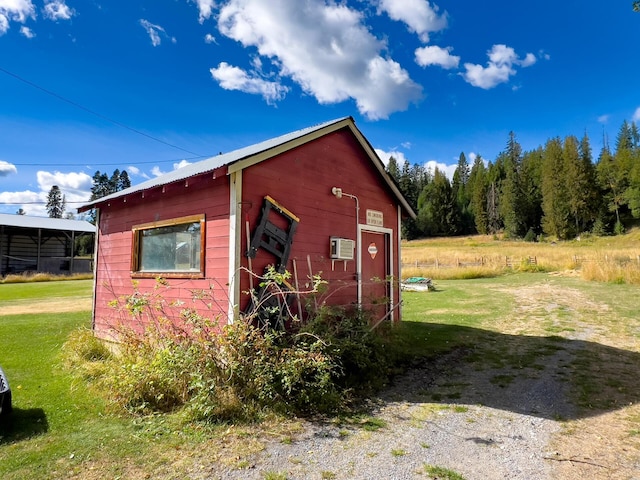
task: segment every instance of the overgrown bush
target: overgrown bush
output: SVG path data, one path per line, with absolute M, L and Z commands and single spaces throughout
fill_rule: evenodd
M 343 389 L 350 389 L 359 388 L 365 390 L 378 387 L 389 378 L 396 359 L 392 347 L 391 326 L 390 322 L 383 322 L 374 329 L 372 325 L 372 318 L 365 311 L 354 308 L 350 310 L 336 307 L 323 307 L 318 311 L 317 315 L 301 328 L 303 332 L 308 332 L 321 338 L 327 343 L 329 352 L 341 369 L 341 375 L 333 380 Z
M 116 406 L 133 413 L 166 412 L 181 408 L 189 420 L 238 421 L 256 421 L 269 412 L 304 414 L 334 411 L 352 400 L 356 391 L 362 392 L 384 379 L 391 366 L 388 323 L 373 329 L 364 312 L 322 308 L 305 324 L 292 317 L 288 330 L 278 330 L 257 325 L 250 315 L 236 319 L 232 324 L 220 326 L 217 320 L 202 316 L 194 307 L 194 300 L 206 304 L 209 299 L 201 292 L 194 294 L 188 307 L 184 301 L 170 303 L 165 300 L 164 289 L 171 288 L 161 280 L 152 292 L 142 292 L 135 288 L 133 294 L 116 300 L 112 305 L 128 315 L 134 326 L 116 328 L 119 339 L 117 353 L 101 357 L 108 375 L 99 376 L 99 384 Z M 74 354 L 77 360 L 85 355 Z M 66 350 L 78 351 L 78 346 Z

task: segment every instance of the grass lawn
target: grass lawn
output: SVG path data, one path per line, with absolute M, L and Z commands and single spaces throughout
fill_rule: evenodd
M 60 350 L 70 332 L 91 323 L 86 301 L 90 298 L 92 281 L 79 281 L 0 285 L 0 362 L 8 376 L 13 392 L 14 414 L 0 422 L 0 477 L 4 480 L 24 479 L 183 478 L 201 462 L 224 462 L 230 465 L 244 465 L 246 454 L 263 448 L 256 431 L 276 435 L 296 425 L 278 420 L 273 425 L 208 427 L 182 424 L 179 413 L 139 418 L 115 415 L 104 400 L 61 367 Z M 636 382 L 640 355 L 640 325 L 639 288 L 635 285 L 587 282 L 579 278 L 539 273 L 521 273 L 474 280 L 437 280 L 435 292 L 404 293 L 403 322 L 399 328 L 404 349 L 417 356 L 433 357 L 461 347 L 470 351 L 466 361 L 476 369 L 512 368 L 512 375 L 496 376 L 496 389 L 506 386 L 525 367 L 534 372 L 539 358 L 563 348 L 576 353 L 568 368 L 573 400 L 581 412 L 574 422 L 596 422 L 592 428 L 624 443 L 639 437 L 640 421 L 640 387 Z M 76 305 L 79 309 L 55 313 L 60 301 Z M 23 307 L 23 313 L 4 314 L 6 306 Z M 578 433 L 590 430 L 582 423 L 574 428 Z M 31 306 L 39 304 L 40 313 L 30 313 Z M 518 408 L 506 401 L 498 408 Z M 628 451 L 636 451 L 633 443 L 627 444 Z M 616 415 L 614 422 L 606 415 Z
M 88 390 L 85 384 L 74 381 L 70 375 L 60 367 L 60 349 L 72 330 L 90 326 L 90 310 L 81 310 L 57 314 L 52 312 L 36 314 L 0 315 L 0 336 L 2 343 L 0 362 L 9 378 L 12 390 L 14 411 L 12 415 L 0 421 L 0 478 L 7 479 L 42 478 L 91 478 L 85 470 L 87 463 L 100 462 L 106 458 L 107 468 L 95 478 L 117 477 L 119 466 L 113 462 L 114 458 L 144 455 L 150 443 L 134 441 L 140 429 L 130 420 L 107 415 L 105 411 L 105 402 Z M 91 296 L 92 281 L 60 282 L 0 285 L 0 313 L 7 304 L 15 305 L 19 297 L 27 312 L 33 302 L 55 301 L 63 298 L 71 302 Z

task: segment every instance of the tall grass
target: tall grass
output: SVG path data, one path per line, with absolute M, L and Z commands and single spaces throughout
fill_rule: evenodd
M 45 282 L 52 281 L 81 280 L 94 278 L 92 273 L 78 273 L 69 275 L 55 274 L 39 272 L 36 273 L 32 272 L 26 272 L 22 274 L 10 274 L 4 277 L 0 277 L 0 284 L 27 283 Z
M 481 236 L 423 239 L 402 243 L 402 277 L 422 276 L 440 280 L 449 279 L 488 278 L 514 272 L 569 272 L 578 274 L 587 280 L 618 283 L 640 284 L 640 229 L 637 228 L 624 235 L 608 237 L 583 236 L 576 240 L 560 242 L 552 241 L 530 242 L 507 240 L 494 236 Z

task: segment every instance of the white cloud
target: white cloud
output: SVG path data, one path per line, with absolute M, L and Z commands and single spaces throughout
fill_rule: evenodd
M 429 33 L 444 30 L 447 26 L 447 14 L 438 15 L 439 8 L 425 0 L 380 0 L 378 8 L 388 14 L 391 19 L 404 22 L 408 26 L 409 30 L 417 34 L 423 42 L 427 43 L 429 40 Z
M 36 36 L 34 32 L 28 27 L 24 26 L 23 25 L 20 29 L 20 33 L 25 37 L 31 39 L 35 37 Z
M 600 116 L 599 116 L 597 120 L 600 123 L 604 124 L 608 123 L 610 116 L 611 115 L 605 114 Z
M 67 197 L 67 202 L 79 196 L 78 200 L 85 200 L 89 198 L 92 185 L 92 177 L 83 172 L 74 172 L 64 173 L 56 171 L 52 173 L 45 171 L 37 171 L 37 179 L 39 188 L 44 192 L 48 192 L 53 185 L 57 185 Z
M 640 122 L 640 107 L 638 107 L 635 111 L 633 115 L 632 120 L 635 122 Z
M 403 153 L 395 150 L 388 152 L 381 149 L 375 149 L 375 151 L 382 161 L 386 167 L 389 163 L 389 159 L 393 156 L 400 168 L 401 168 L 407 159 Z
M 74 172 L 64 173 L 56 171 L 57 172 L 37 171 L 37 179 L 39 191 L 35 192 L 29 190 L 16 192 L 4 192 L 0 193 L 0 204 L 10 204 L 16 208 L 23 208 L 28 214 L 46 216 L 47 214 L 45 207 L 48 193 L 53 185 L 58 185 L 65 198 L 67 205 L 66 212 L 73 212 L 78 205 L 84 203 L 89 199 L 91 194 L 92 180 L 91 176 L 83 172 Z
M 152 175 L 156 176 L 157 177 L 165 174 L 167 172 L 163 172 L 160 168 L 159 166 L 154 166 L 151 171 Z
M 277 82 L 268 81 L 260 77 L 256 74 L 251 75 L 238 67 L 229 65 L 225 62 L 221 62 L 217 68 L 211 68 L 210 72 L 212 76 L 219 84 L 223 88 L 227 90 L 238 90 L 246 93 L 257 94 L 261 95 L 269 105 L 283 99 L 289 89 Z
M 14 209 L 17 211 L 20 207 L 28 214 L 35 214 L 46 215 L 43 205 L 37 205 L 38 202 L 46 202 L 46 194 L 43 198 L 42 192 L 35 192 L 27 190 L 28 191 L 16 192 L 0 192 L 0 205 L 7 205 L 3 210 Z
M 24 24 L 28 18 L 35 18 L 35 8 L 31 0 L 0 0 L 0 35 L 6 34 L 10 27 L 10 22 L 14 21 Z
M 486 67 L 477 64 L 465 63 L 464 65 L 466 72 L 461 74 L 465 80 L 472 85 L 478 87 L 485 89 L 489 89 L 494 87 L 501 83 L 508 82 L 511 76 L 516 74 L 515 66 L 527 67 L 533 65 L 536 60 L 535 55 L 528 53 L 523 60 L 518 57 L 513 48 L 499 44 L 493 46 L 491 50 L 487 52 L 489 59 Z
M 453 179 L 453 175 L 457 167 L 457 163 L 448 165 L 434 160 L 428 160 L 424 165 L 427 170 L 433 175 L 436 168 L 440 171 L 444 173 L 447 178 L 451 181 Z
M 191 0 L 197 4 L 199 11 L 199 21 L 202 25 L 203 22 L 211 17 L 213 13 L 213 9 L 215 5 L 215 0 Z
M 381 55 L 386 45 L 376 38 L 362 22 L 362 14 L 342 3 L 327 3 L 322 0 L 274 0 L 268 3 L 261 0 L 229 0 L 221 8 L 218 17 L 218 27 L 221 34 L 239 42 L 246 47 L 256 47 L 259 55 L 270 60 L 281 77 L 289 77 L 321 104 L 338 103 L 351 98 L 355 100 L 360 112 L 372 119 L 386 118 L 390 113 L 407 109 L 410 103 L 422 97 L 422 88 L 411 80 L 407 72 L 396 62 Z M 245 75 L 251 86 L 255 83 L 256 76 Z
M 147 179 L 151 178 L 137 167 L 133 166 L 129 166 L 125 169 L 132 175 L 134 175 L 139 176 L 146 179 Z
M 55 21 L 58 20 L 68 20 L 75 15 L 75 11 L 66 5 L 65 0 L 54 0 L 45 4 L 45 6 L 43 10 L 45 18 Z
M 141 26 L 145 29 L 150 38 L 152 44 L 155 48 L 160 45 L 162 41 L 162 37 L 167 38 L 173 43 L 177 41 L 175 37 L 171 37 L 167 35 L 164 28 L 158 25 L 153 24 L 145 19 L 140 19 L 139 22 Z
M 174 163 L 173 166 L 174 170 L 187 166 L 191 164 L 192 163 L 184 159 L 178 163 Z
M 446 69 L 458 68 L 460 57 L 458 56 L 451 55 L 452 47 L 442 48 L 438 46 L 426 46 L 415 50 L 415 59 L 417 64 L 424 67 L 431 65 L 436 65 Z
M 0 160 L 0 177 L 8 176 L 8 175 L 12 174 L 17 173 L 17 169 L 16 166 L 10 163 L 3 160 Z
M 215 37 L 211 34 L 209 34 L 209 33 L 205 35 L 204 40 L 206 44 L 216 43 L 216 41 Z

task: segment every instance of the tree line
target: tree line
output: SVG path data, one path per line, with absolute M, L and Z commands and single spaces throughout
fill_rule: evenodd
M 602 235 L 623 233 L 628 225 L 640 217 L 640 134 L 636 123 L 624 121 L 618 133 L 613 149 L 605 142 L 595 162 L 587 133 L 580 140 L 575 136 L 550 138 L 544 145 L 530 151 L 523 151 L 514 133 L 510 132 L 505 149 L 492 161 L 486 162 L 479 154 L 470 165 L 464 153 L 460 154 L 457 166 L 451 180 L 439 169 L 432 172 L 420 165 L 411 165 L 407 160 L 401 165 L 391 156 L 386 170 L 396 181 L 400 190 L 417 213 L 417 218 L 403 222 L 403 236 L 408 239 L 426 236 L 448 236 L 470 234 L 494 234 L 502 231 L 506 237 L 533 240 L 542 235 L 568 240 L 586 232 Z

